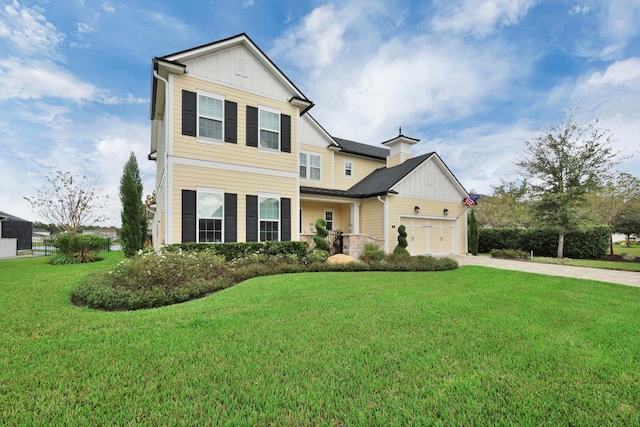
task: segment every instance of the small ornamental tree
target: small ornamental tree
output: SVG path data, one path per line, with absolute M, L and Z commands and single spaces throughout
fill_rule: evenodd
M 123 174 L 120 181 L 120 197 L 122 205 L 121 220 L 122 218 L 121 238 L 124 252 L 126 256 L 130 257 L 135 255 L 139 250 L 143 248 L 146 236 L 147 228 L 142 201 L 143 187 L 135 154 L 131 152 L 130 157 L 124 167 Z
M 66 232 L 73 235 L 79 231 L 80 227 L 96 222 L 104 221 L 106 217 L 100 212 L 105 206 L 107 198 L 102 188 L 97 187 L 99 180 L 94 180 L 89 175 L 75 176 L 68 172 L 50 168 L 47 178 L 48 184 L 44 184 L 33 197 L 23 197 L 31 206 L 34 213 L 49 221 L 55 225 L 59 231 Z
M 315 223 L 316 232 L 313 237 L 313 239 L 316 245 L 316 249 L 325 251 L 329 252 L 329 244 L 326 238 L 329 234 L 326 228 L 326 221 L 320 217 Z
M 469 216 L 468 232 L 468 236 L 469 252 L 473 255 L 478 255 L 479 239 L 479 229 L 477 220 L 475 214 L 474 210 L 472 209 Z
M 403 224 L 398 227 L 398 243 L 394 250 L 394 255 L 399 256 L 410 256 L 410 254 L 407 249 L 406 249 L 408 245 L 407 238 L 406 228 Z

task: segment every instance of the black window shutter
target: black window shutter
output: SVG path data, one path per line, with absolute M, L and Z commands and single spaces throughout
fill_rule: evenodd
M 258 241 L 258 196 L 248 195 L 246 197 L 246 242 L 254 241 Z
M 282 114 L 281 117 L 281 151 L 289 153 L 291 152 L 291 116 Z
M 196 130 L 197 116 L 196 112 L 197 106 L 197 94 L 189 91 L 183 90 L 182 93 L 182 134 L 190 136 L 196 136 Z
M 291 241 L 291 198 L 281 198 L 281 213 L 280 211 L 281 219 L 281 241 Z
M 196 242 L 196 191 L 190 190 L 182 190 L 182 242 Z
M 224 226 L 225 234 L 224 238 L 224 242 L 237 242 L 237 194 L 225 193 L 224 196 L 224 213 L 225 211 Z
M 224 130 L 225 136 L 225 141 L 231 143 L 237 143 L 237 103 L 230 101 L 225 101 L 225 126 Z
M 247 106 L 246 109 L 246 146 L 258 147 L 258 108 Z

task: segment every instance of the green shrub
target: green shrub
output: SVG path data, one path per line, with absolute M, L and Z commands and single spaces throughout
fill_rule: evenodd
M 99 260 L 94 254 L 103 251 L 108 250 L 109 240 L 102 236 L 91 234 L 74 234 L 62 233 L 52 237 L 49 241 L 50 244 L 58 249 L 61 254 L 71 257 L 75 257 L 80 262 L 91 262 Z
M 529 259 L 530 255 L 529 253 L 520 250 L 508 249 L 493 249 L 490 253 L 493 258 L 517 259 Z
M 398 227 L 398 243 L 393 252 L 393 254 L 397 256 L 410 255 L 406 248 L 408 246 L 406 228 L 403 224 Z
M 329 256 L 329 253 L 325 251 L 320 250 L 316 250 L 314 247 L 314 249 L 308 252 L 305 256 L 302 261 L 305 264 L 311 264 L 316 262 L 320 262 L 321 263 L 326 261 Z
M 489 252 L 493 249 L 511 249 L 524 251 L 529 253 L 533 250 L 535 256 L 542 256 L 553 257 L 557 256 L 558 232 L 554 230 L 534 228 L 530 229 L 497 228 L 493 229 L 479 229 L 479 252 Z M 588 229 L 568 232 L 565 236 L 564 251 L 564 256 L 577 259 L 592 258 L 603 258 L 607 252 L 610 236 L 610 227 L 594 227 Z
M 329 244 L 327 240 L 328 232 L 326 228 L 326 221 L 320 217 L 315 223 L 316 232 L 313 237 L 315 245 L 315 249 L 329 252 Z
M 239 242 L 214 244 L 210 243 L 184 243 L 168 245 L 163 247 L 162 251 L 167 253 L 190 252 L 205 252 L 223 256 L 227 262 L 245 258 L 255 254 L 262 254 L 271 256 L 278 255 L 295 255 L 298 259 L 302 259 L 307 255 L 308 242 L 296 242 L 292 241 L 280 242 L 274 242 L 270 241 L 265 243 L 259 242 Z
M 55 253 L 48 259 L 48 263 L 52 265 L 62 265 L 77 264 L 80 262 L 74 257 L 69 256 L 61 253 Z
M 361 262 L 346 264 L 329 264 L 325 262 L 327 252 L 319 251 L 312 251 L 301 261 L 296 254 L 269 255 L 262 253 L 255 253 L 246 257 L 227 262 L 223 256 L 204 251 L 196 252 L 177 251 L 158 255 L 154 253 L 140 254 L 122 261 L 111 271 L 91 274 L 70 294 L 73 304 L 107 310 L 129 310 L 157 307 L 181 302 L 200 297 L 243 281 L 260 276 L 304 272 L 361 271 L 436 271 L 454 269 L 458 267 L 457 261 L 446 258 L 437 259 L 432 257 L 397 257 L 392 260 L 383 257 L 369 264 Z
M 382 249 L 380 249 L 378 245 L 374 243 L 366 243 L 364 246 L 363 253 L 360 258 L 367 263 L 374 262 L 378 262 L 386 259 L 387 255 Z

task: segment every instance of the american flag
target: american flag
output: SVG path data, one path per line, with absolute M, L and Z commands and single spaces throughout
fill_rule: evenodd
M 463 202 L 464 203 L 469 207 L 475 205 L 480 196 L 476 194 L 473 194 L 469 197 L 464 199 Z

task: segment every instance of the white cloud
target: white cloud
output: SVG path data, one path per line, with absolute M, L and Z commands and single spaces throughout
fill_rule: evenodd
M 619 59 L 623 53 L 630 40 L 640 34 L 640 3 L 636 0 L 611 0 L 603 3 L 600 15 L 600 33 L 607 43 L 601 54 L 602 58 Z
M 54 25 L 48 22 L 43 14 L 43 9 L 37 6 L 31 8 L 22 5 L 16 0 L 4 6 L 0 11 L 0 37 L 6 39 L 16 48 L 23 53 L 50 56 L 56 56 L 56 49 L 59 43 L 64 40 L 64 35 L 58 31 Z
M 283 55 L 294 61 L 302 59 L 298 64 L 299 66 L 311 68 L 331 65 L 335 56 L 339 54 L 344 46 L 343 36 L 349 22 L 341 12 L 336 10 L 332 3 L 317 8 L 304 18 L 302 23 L 288 32 L 275 42 L 274 48 L 271 54 L 275 56 Z
M 247 8 L 254 5 L 254 0 L 243 0 L 243 8 Z
M 80 102 L 92 99 L 96 91 L 94 86 L 78 79 L 71 73 L 59 67 L 51 61 L 43 60 L 23 60 L 16 58 L 11 58 L 0 61 L 0 100 L 13 98 L 26 99 L 39 99 L 45 97 L 53 97 L 70 100 L 76 102 Z
M 80 22 L 76 24 L 78 34 L 86 34 L 90 33 L 95 32 L 95 29 L 91 26 L 85 23 Z
M 588 77 L 587 83 L 593 86 L 609 85 L 613 85 L 617 86 L 629 84 L 640 79 L 640 58 L 635 57 L 613 63 L 604 73 L 598 72 L 594 72 L 589 79 Z
M 568 13 L 570 16 L 579 15 L 585 15 L 590 12 L 591 8 L 589 5 L 574 5 L 569 9 Z
M 458 33 L 469 33 L 481 36 L 489 34 L 497 28 L 510 26 L 518 24 L 520 20 L 535 4 L 537 0 L 484 0 L 480 1 L 474 0 L 447 0 L 439 2 L 441 9 L 431 20 L 431 24 L 436 31 L 444 32 L 451 31 Z
M 115 8 L 108 2 L 104 3 L 103 3 L 101 7 L 103 7 L 101 8 L 107 12 L 111 13 L 115 12 Z

